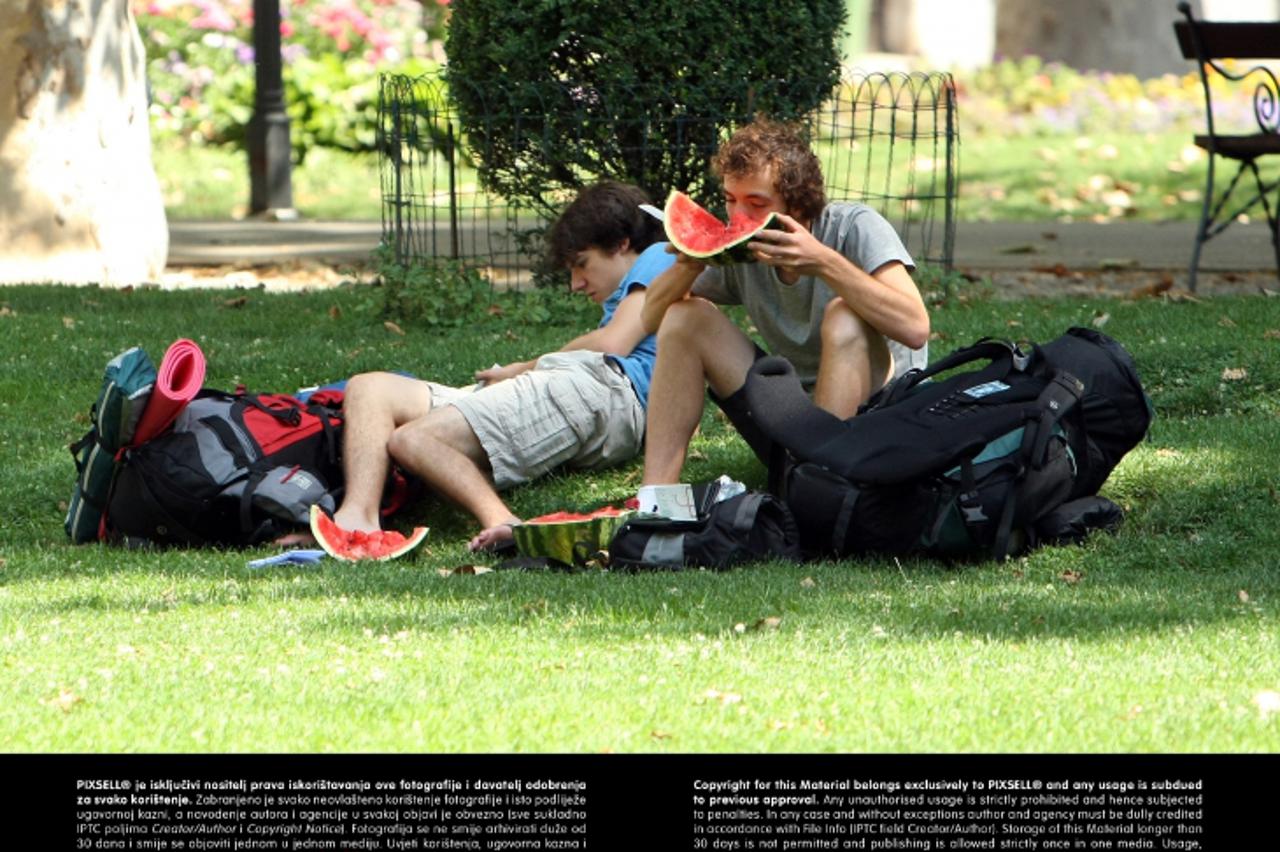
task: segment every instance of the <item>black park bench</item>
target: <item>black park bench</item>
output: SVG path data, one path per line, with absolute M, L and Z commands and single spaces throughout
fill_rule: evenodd
M 1274 70 L 1265 64 L 1237 68 L 1234 60 L 1259 60 L 1280 59 L 1280 22 L 1211 22 L 1195 18 L 1188 2 L 1180 2 L 1177 7 L 1186 19 L 1175 21 L 1174 28 L 1183 57 L 1197 61 L 1204 91 L 1207 133 L 1195 135 L 1194 144 L 1208 153 L 1207 183 L 1189 271 L 1189 288 L 1194 291 L 1202 246 L 1246 212 L 1259 205 L 1265 213 L 1280 275 L 1280 180 L 1264 180 L 1257 163 L 1263 157 L 1280 155 L 1280 84 Z M 1258 132 L 1222 133 L 1215 125 L 1212 79 L 1215 74 L 1233 84 L 1254 85 L 1253 110 Z M 1215 165 L 1220 158 L 1237 162 L 1237 170 L 1226 189 L 1214 197 Z M 1230 199 L 1247 172 L 1254 179 L 1250 190 L 1247 179 L 1241 189 L 1246 200 L 1228 208 Z

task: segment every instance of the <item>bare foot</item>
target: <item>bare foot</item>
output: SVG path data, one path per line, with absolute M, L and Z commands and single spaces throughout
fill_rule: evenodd
M 315 537 L 308 531 L 295 531 L 279 537 L 273 541 L 273 544 L 283 547 L 290 547 L 309 546 L 314 547 L 317 543 Z
M 379 519 L 375 515 L 372 519 L 360 513 L 343 508 L 339 508 L 333 516 L 334 523 L 345 531 L 354 532 L 358 531 L 369 533 L 381 530 Z
M 468 547 L 470 551 L 494 551 L 512 543 L 514 539 L 513 526 L 521 522 L 518 518 L 511 521 L 486 528 L 469 541 Z

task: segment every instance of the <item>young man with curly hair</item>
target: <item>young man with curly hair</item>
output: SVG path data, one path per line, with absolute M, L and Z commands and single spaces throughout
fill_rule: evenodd
M 854 415 L 859 405 L 894 376 L 925 363 L 931 322 L 911 273 L 915 266 L 891 224 L 862 203 L 827 203 L 820 164 L 797 127 L 760 119 L 736 131 L 718 150 L 711 163 L 722 184 L 728 214 L 745 213 L 758 221 L 775 212 L 776 224 L 748 243 L 756 262 L 715 267 L 681 254 L 676 264 L 650 284 L 642 314 L 646 329 L 658 334 L 659 354 L 653 376 L 643 478 L 647 485 L 679 482 L 689 442 L 701 418 L 704 386 L 761 459 L 768 462 L 769 442 L 752 422 L 743 390 L 749 368 L 764 352 L 715 305 L 741 304 L 771 352 L 789 358 L 817 405 L 844 419 Z
M 379 506 L 389 466 L 395 462 L 474 515 L 483 530 L 469 542 L 472 549 L 490 549 L 510 541 L 517 518 L 498 493 L 562 465 L 591 470 L 632 459 L 642 447 L 647 400 L 656 342 L 640 320 L 645 290 L 651 279 L 672 265 L 675 259 L 665 249 L 660 226 L 637 206 L 649 200 L 638 187 L 608 181 L 584 189 L 549 230 L 549 260 L 568 269 L 571 287 L 602 306 L 600 326 L 535 359 L 476 371 L 477 386 L 457 388 L 387 372 L 358 374 L 346 386 L 344 437 L 345 495 L 333 519 L 344 530 L 379 530 Z

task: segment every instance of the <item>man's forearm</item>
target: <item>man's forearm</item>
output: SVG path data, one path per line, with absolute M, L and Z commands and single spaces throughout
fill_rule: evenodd
M 914 350 L 927 343 L 930 327 L 927 310 L 906 267 L 900 264 L 892 264 L 873 275 L 858 267 L 838 252 L 832 251 L 830 258 L 821 265 L 819 276 L 866 322 L 886 337 L 899 342 Z
M 647 334 L 656 333 L 667 310 L 670 306 L 686 297 L 703 268 L 702 264 L 684 263 L 678 261 L 654 279 L 646 291 L 644 304 L 641 314 L 642 323 Z

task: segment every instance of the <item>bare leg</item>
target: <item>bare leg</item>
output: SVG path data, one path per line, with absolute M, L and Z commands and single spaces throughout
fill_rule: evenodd
M 490 479 L 488 457 L 474 432 L 461 413 L 451 405 L 438 409 L 395 430 L 388 444 L 390 455 L 401 465 L 423 479 L 433 490 L 456 503 L 473 515 L 484 529 L 470 543 L 471 549 L 489 549 L 511 539 L 510 524 L 520 521 L 497 493 Z
M 342 503 L 335 514 L 335 522 L 344 529 L 370 531 L 380 529 L 379 507 L 390 464 L 388 443 L 397 427 L 426 415 L 433 409 L 430 389 L 424 382 L 391 373 L 367 373 L 355 376 L 348 382 L 343 405 L 344 414 L 343 465 L 346 485 Z
M 700 420 L 704 404 L 704 387 L 709 384 L 718 397 L 727 397 L 742 387 L 755 356 L 754 344 L 719 309 L 705 299 L 693 298 L 674 304 L 667 310 L 658 333 L 658 351 L 650 391 L 643 482 L 648 485 L 679 482 L 689 442 Z
M 892 374 L 893 361 L 884 337 L 872 328 L 841 299 L 835 298 L 826 305 L 821 332 L 822 350 L 814 397 L 816 405 L 842 418 L 852 417 L 859 406 L 886 383 Z

